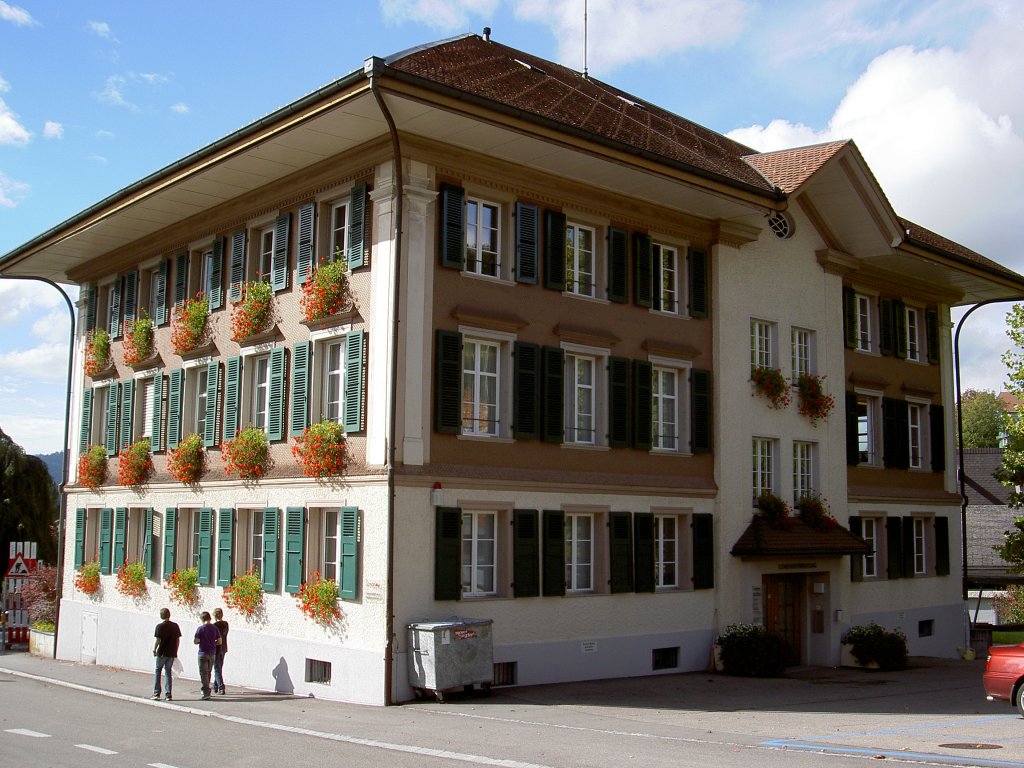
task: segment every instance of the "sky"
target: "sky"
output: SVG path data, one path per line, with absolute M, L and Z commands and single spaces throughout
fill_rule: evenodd
M 897 213 L 1024 274 L 1024 251 L 1017 243 L 1024 210 L 1024 14 L 1018 0 L 381 0 L 275 2 L 223 0 L 125 3 L 121 0 L 0 0 L 0 256 L 141 178 L 362 66 L 364 60 L 490 26 L 495 40 L 575 68 L 762 151 L 850 138 L 855 141 Z M 0 428 L 32 454 L 58 451 L 62 445 L 69 323 L 63 300 L 51 286 L 0 279 Z M 975 311 L 965 323 L 960 345 L 963 388 L 1004 388 L 1005 304 Z

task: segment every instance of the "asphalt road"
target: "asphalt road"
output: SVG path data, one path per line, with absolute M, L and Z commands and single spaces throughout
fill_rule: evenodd
M 803 768 L 807 766 L 862 766 L 867 758 L 905 764 L 1024 768 L 1024 722 L 1009 706 L 985 702 L 979 682 L 983 663 L 915 659 L 913 669 L 897 673 L 870 673 L 857 670 L 802 670 L 780 680 L 755 680 L 700 673 L 540 687 L 497 689 L 490 698 L 477 694 L 388 708 L 373 708 L 229 688 L 229 695 L 202 703 L 195 681 L 176 680 L 174 703 L 150 702 L 151 676 L 120 670 L 37 659 L 26 654 L 0 654 L 0 766 L 148 766 L 159 768 L 306 765 L 386 766 L 495 765 L 511 768 L 619 767 L 626 761 L 652 766 Z

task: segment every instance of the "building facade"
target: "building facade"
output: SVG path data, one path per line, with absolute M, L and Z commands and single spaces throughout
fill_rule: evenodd
M 173 611 L 186 632 L 241 574 L 257 573 L 265 592 L 262 609 L 249 618 L 233 611 L 227 680 L 239 684 L 377 705 L 409 699 L 407 627 L 412 621 L 460 616 L 493 620 L 495 682 L 517 685 L 705 669 L 716 634 L 731 623 L 762 622 L 788 639 L 793 663 L 835 665 L 844 629 L 871 620 L 906 632 L 911 653 L 952 657 L 965 632 L 959 573 L 959 501 L 954 484 L 949 308 L 1020 292 L 1024 278 L 895 215 L 852 141 L 764 155 L 604 84 L 484 37 L 469 35 L 381 59 L 115 194 L 2 258 L 0 273 L 38 275 L 81 285 L 72 457 L 101 454 L 108 478 L 91 488 L 80 472 L 67 488 L 58 656 L 147 670 L 155 612 L 169 602 L 168 576 L 196 567 L 198 604 Z M 292 450 L 314 424 L 344 427 L 345 470 L 326 477 L 307 477 Z M 304 616 L 295 595 L 316 573 L 338 583 L 340 619 L 325 626 Z M 225 455 L 247 468 L 236 438 L 251 426 L 269 447 L 257 478 L 226 471 Z M 833 517 L 770 519 L 756 504 L 767 494 L 788 504 L 821 498 Z M 153 474 L 135 485 L 118 469 L 137 441 L 148 440 Z M 140 598 L 117 591 L 118 567 L 142 562 L 147 588 Z M 202 445 L 203 474 L 183 483 L 178 463 L 184 444 Z M 138 360 L 135 332 L 144 309 L 153 322 L 153 348 Z M 74 575 L 88 562 L 100 563 L 100 591 L 83 594 Z M 186 319 L 198 304 L 209 313 L 198 339 L 188 337 Z M 784 382 L 774 401 L 753 381 L 763 373 Z M 269 318 L 253 322 L 245 303 L 268 296 Z M 110 338 L 109 364 L 95 363 L 98 330 Z M 316 302 L 344 282 L 344 293 L 318 318 Z

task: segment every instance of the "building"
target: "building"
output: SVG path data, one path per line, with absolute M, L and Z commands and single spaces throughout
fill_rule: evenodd
M 870 620 L 905 631 L 913 654 L 952 656 L 965 631 L 959 572 L 959 501 L 954 480 L 949 307 L 1022 292 L 1024 278 L 895 214 L 852 141 L 762 154 L 596 80 L 493 41 L 486 35 L 458 37 L 380 59 L 137 182 L 3 257 L 2 273 L 37 275 L 82 285 L 73 412 L 75 461 L 90 445 L 105 445 L 109 480 L 92 490 L 78 477 L 68 488 L 59 656 L 147 670 L 155 610 L 169 602 L 163 577 L 193 565 L 200 571 L 199 608 L 222 604 L 221 587 L 255 568 L 266 590 L 262 612 L 249 620 L 233 612 L 228 682 L 379 705 L 409 698 L 407 623 L 456 616 L 492 619 L 497 682 L 526 684 L 704 669 L 717 632 L 733 622 L 763 622 L 789 639 L 794 663 L 836 665 L 844 629 Z M 338 478 L 305 478 L 290 451 L 297 435 L 325 418 L 345 425 L 347 466 Z M 314 265 L 323 270 L 343 253 L 347 275 L 344 305 L 326 319 L 306 320 L 301 299 Z M 273 468 L 246 482 L 224 471 L 225 444 L 249 424 L 266 432 Z M 293 595 L 314 571 L 338 578 L 342 619 L 326 628 L 304 617 Z M 820 495 L 838 521 L 758 516 L 754 500 L 766 491 L 788 503 Z M 205 337 L 191 351 L 175 352 L 175 316 L 200 292 L 209 308 Z M 193 484 L 178 482 L 168 471 L 168 456 L 193 432 L 205 443 L 206 472 Z M 270 324 L 231 328 L 248 281 L 267 281 L 273 306 Z M 117 455 L 150 438 L 155 474 L 141 487 L 117 483 Z M 153 354 L 126 366 L 124 333 L 145 307 L 155 323 Z M 114 571 L 126 560 L 148 568 L 147 594 L 133 599 L 117 592 Z M 84 375 L 97 328 L 109 331 L 113 363 Z M 90 597 L 74 587 L 74 569 L 98 560 L 102 589 Z M 794 385 L 803 373 L 824 392 L 808 406 Z M 781 386 L 773 402 L 751 382 L 756 368 Z M 175 609 L 188 635 L 195 612 Z

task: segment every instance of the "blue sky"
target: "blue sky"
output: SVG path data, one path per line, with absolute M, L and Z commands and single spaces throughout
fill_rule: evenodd
M 589 74 L 764 151 L 842 138 L 854 138 L 897 212 L 1017 270 L 1024 271 L 1017 227 L 1024 217 L 1024 16 L 1015 2 L 991 0 L 588 0 Z M 583 70 L 583 0 L 385 0 L 358 2 L 161 2 L 0 0 L 0 250 L 3 254 L 140 178 L 361 66 L 365 59 L 490 26 L 495 40 Z M 68 322 L 62 301 L 52 291 L 19 281 L 0 281 L 0 427 L 33 454 L 58 450 L 62 440 Z M 976 311 L 962 335 L 963 385 L 999 390 L 1003 384 L 1004 308 Z

